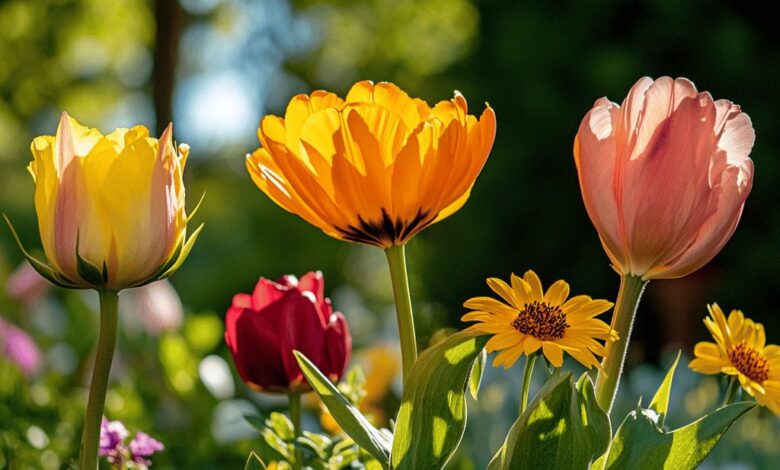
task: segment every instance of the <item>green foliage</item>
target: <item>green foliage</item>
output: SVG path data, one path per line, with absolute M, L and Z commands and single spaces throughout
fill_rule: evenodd
M 722 407 L 692 423 L 670 432 L 664 428 L 664 420 L 667 413 L 673 378 L 679 359 L 679 353 L 651 402 L 649 409 L 643 409 L 640 403 L 635 410 L 630 412 L 618 429 L 607 451 L 594 466 L 594 469 L 619 470 L 637 468 L 649 470 L 691 470 L 697 467 L 710 453 L 726 432 L 737 419 L 755 406 L 754 402 L 741 402 Z
M 422 353 L 413 367 L 405 383 L 402 401 L 396 421 L 391 458 L 391 469 L 403 469 L 443 468 L 458 447 L 466 425 L 466 405 L 465 394 L 474 362 L 481 354 L 488 338 L 469 329 L 457 333 Z
M 364 450 L 381 462 L 387 462 L 390 454 L 390 439 L 386 433 L 376 429 L 360 411 L 340 391 L 314 364 L 299 352 L 295 350 L 295 355 L 303 373 L 309 383 L 328 409 L 334 419 L 344 431 L 350 437 Z
M 671 432 L 665 431 L 658 426 L 656 414 L 650 410 L 646 410 L 639 407 L 628 415 L 621 425 L 611 443 L 604 468 L 614 470 L 641 468 L 649 470 L 694 470 L 710 453 L 723 435 L 738 418 L 755 406 L 754 402 L 739 402 L 719 409 L 688 425 Z
M 583 374 L 575 386 L 570 372 L 564 373 L 558 372 L 550 378 L 511 428 L 500 454 L 495 457 L 489 468 L 506 470 L 524 468 L 537 470 L 566 468 L 571 469 L 588 469 L 593 461 L 607 449 L 611 434 L 611 429 L 608 416 L 596 403 L 593 386 L 587 374 Z
M 245 416 L 246 420 L 260 432 L 260 438 L 254 443 L 258 453 L 252 452 L 247 461 L 247 468 L 265 468 L 265 466 L 257 467 L 258 463 L 272 462 L 280 469 L 286 469 L 291 468 L 291 463 L 295 460 L 296 450 L 302 451 L 304 467 L 319 470 L 340 470 L 346 468 L 377 468 L 378 462 L 360 450 L 353 440 L 343 434 L 334 437 L 312 432 L 304 431 L 302 436 L 296 438 L 293 425 L 287 416 L 281 413 L 273 412 L 265 419 L 258 416 Z
M 32 386 L 15 365 L 9 362 L 0 353 L 0 468 L 21 469 L 36 469 L 46 465 L 50 468 L 68 464 L 70 460 L 76 457 L 79 429 L 84 409 L 80 394 L 54 392 L 64 384 L 54 380 L 48 380 Z

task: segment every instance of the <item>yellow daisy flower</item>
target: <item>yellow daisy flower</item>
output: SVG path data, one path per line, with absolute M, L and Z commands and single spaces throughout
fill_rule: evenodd
M 718 304 L 707 305 L 711 317 L 705 318 L 704 322 L 716 343 L 706 341 L 697 343 L 694 350 L 695 357 L 688 366 L 695 371 L 704 374 L 724 374 L 736 377 L 742 388 L 760 404 L 780 415 L 780 345 L 766 345 L 764 326 L 745 317 L 741 311 L 732 309 L 727 320 Z
M 600 366 L 598 356 L 605 356 L 605 346 L 596 340 L 617 340 L 616 333 L 604 322 L 594 317 L 610 309 L 614 303 L 604 300 L 595 300 L 588 296 L 578 295 L 567 300 L 570 290 L 568 283 L 562 280 L 556 282 L 544 293 L 540 278 L 530 269 L 522 278 L 512 273 L 510 285 L 498 278 L 487 278 L 487 284 L 504 302 L 488 297 L 476 297 L 465 301 L 464 306 L 472 311 L 462 317 L 462 321 L 477 321 L 470 328 L 494 336 L 485 344 L 488 352 L 500 351 L 492 363 L 496 367 L 501 364 L 506 368 L 511 367 L 521 355 L 531 355 L 540 349 L 549 362 L 559 368 L 562 364 L 564 351 L 588 368 Z

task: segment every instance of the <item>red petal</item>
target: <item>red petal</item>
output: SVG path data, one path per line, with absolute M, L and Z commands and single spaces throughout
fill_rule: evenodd
M 282 362 L 289 381 L 294 382 L 302 379 L 302 373 L 293 354 L 294 349 L 300 351 L 320 369 L 323 365 L 322 355 L 325 335 L 325 328 L 321 321 L 319 313 L 314 302 L 297 290 L 290 290 L 283 300 L 283 306 L 280 315 L 279 341 L 282 354 Z
M 261 277 L 252 294 L 252 308 L 258 312 L 282 298 L 289 289 L 289 287 L 283 286 L 270 280 Z
M 346 320 L 340 312 L 336 312 L 332 317 L 332 320 L 325 334 L 324 369 L 322 369 L 332 380 L 337 381 L 344 375 L 347 366 L 350 360 L 352 345 L 352 340 Z

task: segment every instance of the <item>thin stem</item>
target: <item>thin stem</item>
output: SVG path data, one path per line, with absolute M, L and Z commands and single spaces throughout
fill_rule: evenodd
M 619 383 L 623 368 L 635 315 L 641 296 L 647 282 L 640 277 L 632 275 L 622 275 L 618 296 L 612 318 L 611 328 L 617 332 L 619 338 L 613 342 L 607 342 L 606 349 L 606 355 L 602 362 L 602 367 L 598 374 L 596 384 L 596 397 L 599 404 L 606 412 L 610 412 Z
M 81 443 L 80 470 L 95 470 L 98 466 L 98 448 L 100 437 L 101 423 L 103 416 L 107 383 L 116 343 L 118 318 L 118 292 L 103 290 L 99 292 L 100 304 L 100 330 L 86 413 Z
M 532 374 L 535 363 L 538 357 L 538 353 L 534 353 L 526 358 L 524 369 L 519 410 L 520 416 L 524 412 L 527 406 L 529 395 Z
M 385 251 L 389 267 L 395 302 L 401 347 L 403 378 L 406 379 L 417 357 L 417 348 L 414 321 L 405 255 L 405 249 L 403 245 L 389 247 Z
M 730 376 L 729 382 L 725 393 L 724 400 L 722 406 L 725 406 L 733 403 L 737 397 L 740 387 L 739 381 L 736 376 Z
M 294 434 L 296 439 L 302 435 L 301 416 L 301 392 L 290 392 L 289 397 L 290 417 L 294 427 Z M 293 466 L 294 470 L 303 470 L 302 452 L 296 441 L 295 446 L 295 461 Z

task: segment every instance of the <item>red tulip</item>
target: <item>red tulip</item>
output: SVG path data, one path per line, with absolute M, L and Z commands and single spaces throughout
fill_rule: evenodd
M 284 276 L 276 282 L 261 278 L 252 294 L 237 294 L 227 312 L 225 337 L 240 375 L 244 381 L 254 390 L 285 393 L 306 391 L 310 388 L 304 378 L 293 353 L 294 349 L 300 351 L 333 381 L 338 381 L 344 373 L 351 354 L 351 338 L 346 320 L 341 313 L 332 311 L 330 299 L 324 297 L 324 280 L 321 272 L 309 272 L 299 280 L 293 275 Z

